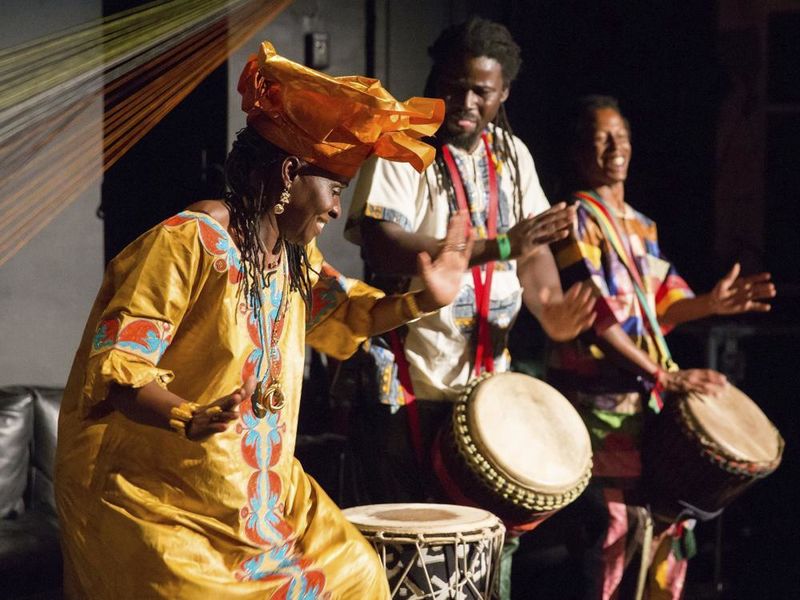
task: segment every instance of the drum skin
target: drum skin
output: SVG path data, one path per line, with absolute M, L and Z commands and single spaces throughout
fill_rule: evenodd
M 488 511 L 459 505 L 410 503 L 406 504 L 380 504 L 351 507 L 343 511 L 346 518 L 355 525 L 373 546 L 380 557 L 385 569 L 393 598 L 402 598 L 408 600 L 429 600 L 435 598 L 460 598 L 464 600 L 488 600 L 493 594 L 505 530 L 500 520 Z
M 668 518 L 673 518 L 684 508 L 681 501 L 706 513 L 716 513 L 730 504 L 752 484 L 774 472 L 781 462 L 784 441 L 779 432 L 753 401 L 739 389 L 729 384 L 720 396 L 714 397 L 695 393 L 668 397 L 664 409 L 659 415 L 650 417 L 646 422 L 642 445 L 643 483 L 647 500 L 656 514 Z
M 567 399 L 554 388 L 535 378 L 519 373 L 502 373 L 477 379 L 467 388 L 454 409 L 452 422 L 441 431 L 433 449 L 434 468 L 445 492 L 454 501 L 481 507 L 496 514 L 510 527 L 521 530 L 532 529 L 547 517 L 571 502 L 584 490 L 591 476 L 592 455 L 590 438 L 581 417 Z

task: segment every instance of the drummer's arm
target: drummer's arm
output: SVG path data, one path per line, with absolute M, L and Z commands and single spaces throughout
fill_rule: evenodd
M 548 246 L 540 246 L 518 260 L 517 271 L 522 287 L 523 301 L 528 309 L 538 320 L 549 337 L 557 342 L 569 341 L 592 325 L 595 318 L 593 294 L 591 284 L 575 283 L 567 292 L 563 293 L 557 267 L 552 252 Z
M 727 315 L 748 312 L 768 312 L 771 306 L 763 301 L 776 296 L 776 290 L 769 272 L 740 277 L 740 267 L 737 262 L 733 267 L 715 286 L 710 292 L 691 298 L 684 298 L 672 304 L 660 318 L 662 322 L 672 326 L 714 315 Z
M 365 249 L 365 255 L 371 267 L 380 274 L 415 275 L 416 255 L 424 251 L 435 260 L 447 242 L 417 232 L 407 231 L 395 222 L 364 217 L 361 221 L 361 234 Z M 509 254 L 505 258 L 517 259 L 544 248 L 549 253 L 545 245 L 564 238 L 575 216 L 575 208 L 561 202 L 536 215 L 530 215 L 517 223 L 506 233 Z M 469 267 L 501 260 L 499 237 L 487 239 L 474 239 Z
M 417 257 L 423 251 L 435 260 L 443 249 L 446 240 L 415 232 L 407 231 L 397 224 L 389 221 L 367 218 L 363 218 L 361 225 L 362 238 L 365 250 L 365 257 L 370 267 L 377 273 L 396 275 L 414 275 L 418 274 Z M 476 239 L 468 266 L 480 265 L 499 258 L 497 242 L 493 239 Z
M 376 335 L 395 328 L 403 324 L 448 305 L 454 301 L 461 288 L 463 274 L 467 269 L 474 242 L 471 229 L 466 228 L 468 216 L 467 211 L 460 211 L 450 219 L 446 236 L 440 249 L 434 258 L 426 252 L 420 252 L 416 256 L 417 273 L 423 289 L 396 296 L 390 296 L 379 299 L 370 310 L 371 326 L 370 335 Z
M 619 324 L 614 324 L 607 327 L 601 332 L 596 331 L 598 343 L 607 358 L 620 367 L 637 375 L 654 380 L 661 368 L 642 349 L 635 345 Z
M 688 369 L 672 372 L 664 371 L 641 349 L 635 345 L 619 324 L 614 324 L 597 333 L 598 343 L 607 357 L 616 364 L 625 369 L 659 384 L 664 390 L 676 392 L 695 391 L 714 395 L 720 392 L 727 382 L 725 376 L 711 369 Z

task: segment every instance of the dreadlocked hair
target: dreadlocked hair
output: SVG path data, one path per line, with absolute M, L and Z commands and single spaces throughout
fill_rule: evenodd
M 501 24 L 478 17 L 474 17 L 466 22 L 446 28 L 429 48 L 428 53 L 434 62 L 433 69 L 437 75 L 438 68 L 457 58 L 485 56 L 496 60 L 502 66 L 503 81 L 506 86 L 515 80 L 522 64 L 520 48 L 513 39 L 508 29 Z
M 464 23 L 452 26 L 444 30 L 429 48 L 428 52 L 434 63 L 426 83 L 424 96 L 436 96 L 436 84 L 446 64 L 461 60 L 465 57 L 474 58 L 485 56 L 494 59 L 500 64 L 504 85 L 508 86 L 517 76 L 522 64 L 520 48 L 504 25 L 478 17 L 474 17 Z M 501 104 L 497 114 L 492 122 L 492 150 L 499 161 L 508 166 L 514 192 L 513 207 L 515 218 L 519 221 L 522 217 L 522 193 L 518 158 L 512 130 L 504 104 Z M 441 153 L 437 151 L 434 167 L 438 184 L 446 189 L 451 206 L 455 211 L 456 201 L 452 183 Z
M 224 200 L 230 215 L 230 228 L 238 242 L 242 265 L 242 273 L 239 280 L 239 294 L 247 297 L 249 305 L 260 315 L 261 307 L 261 290 L 269 282 L 260 233 L 261 217 L 275 205 L 275 198 L 281 188 L 279 177 L 280 166 L 289 155 L 262 137 L 251 128 L 247 127 L 238 132 L 224 167 L 227 191 Z M 311 268 L 304 246 L 284 241 L 285 259 L 287 261 L 290 290 L 299 292 L 310 312 L 312 297 L 310 276 Z

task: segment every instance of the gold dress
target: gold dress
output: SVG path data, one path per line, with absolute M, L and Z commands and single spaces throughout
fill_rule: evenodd
M 56 491 L 65 560 L 65 591 L 68 598 L 113 599 L 182 598 L 223 599 L 257 598 L 381 600 L 389 596 L 385 575 L 376 553 L 293 456 L 306 342 L 338 358 L 351 354 L 370 331 L 370 309 L 382 293 L 364 284 L 344 278 L 324 262 L 316 246 L 309 246 L 314 303 L 309 320 L 300 294 L 288 291 L 286 272 L 278 268 L 264 289 L 263 318 L 259 324 L 239 290 L 240 256 L 226 229 L 205 213 L 184 211 L 143 234 L 110 263 L 77 352 L 61 408 L 56 466 Z M 248 399 L 241 405 L 240 416 L 226 431 L 197 443 L 172 432 L 135 423 L 104 402 L 111 382 L 139 387 L 153 381 L 202 406 L 234 391 L 252 372 L 262 381 L 269 374 L 279 381 L 287 404 L 280 410 L 258 419 Z

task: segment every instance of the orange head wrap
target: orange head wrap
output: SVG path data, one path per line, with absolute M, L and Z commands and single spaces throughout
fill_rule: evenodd
M 354 175 L 364 160 L 371 154 L 390 160 L 410 163 L 417 171 L 422 172 L 434 159 L 435 150 L 419 138 L 434 135 L 444 117 L 444 104 L 442 100 L 427 98 L 412 98 L 405 102 L 398 102 L 383 88 L 378 80 L 356 76 L 332 77 L 290 61 L 278 55 L 270 42 L 262 42 L 258 56 L 250 57 L 239 79 L 238 90 L 242 95 L 242 108 L 247 114 L 247 123 L 263 137 L 283 150 L 333 173 L 349 178 Z

